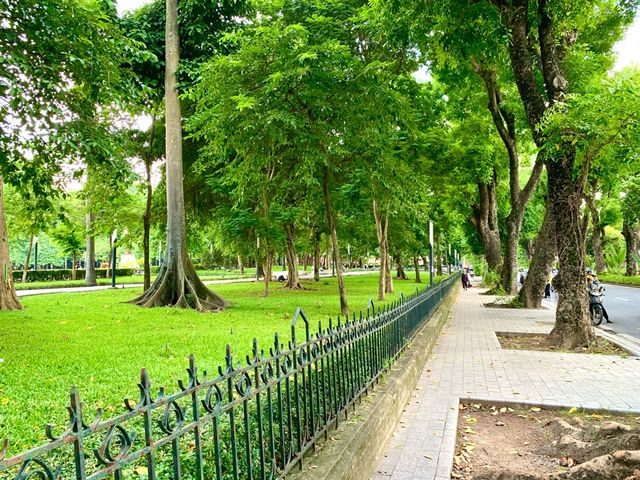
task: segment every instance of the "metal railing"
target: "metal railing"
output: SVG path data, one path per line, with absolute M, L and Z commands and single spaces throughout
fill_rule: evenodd
M 327 329 L 319 322 L 317 332 L 312 336 L 308 320 L 299 308 L 291 324 L 291 339 L 285 347 L 277 335 L 267 357 L 254 339 L 252 355 L 247 357 L 245 365 L 238 364 L 227 346 L 225 363 L 213 380 L 199 374 L 194 357 L 190 357 L 187 383 L 179 382 L 179 392 L 168 395 L 161 387 L 154 399 L 147 371 L 142 369 L 139 385 L 140 397 L 136 403 L 125 400 L 126 413 L 104 420 L 101 413 L 89 424 L 83 416 L 82 402 L 75 387 L 71 389 L 68 426 L 57 436 L 50 425 L 45 428 L 49 443 L 6 459 L 8 440 L 0 444 L 0 478 L 20 480 L 55 480 L 60 479 L 97 480 L 105 478 L 122 479 L 267 479 L 283 477 L 295 466 L 302 468 L 304 452 L 315 446 L 320 436 L 327 436 L 329 428 L 348 416 L 348 408 L 377 382 L 379 377 L 400 353 L 415 333 L 431 316 L 456 283 L 456 274 L 434 287 L 414 293 L 378 310 L 371 303 L 366 313 L 345 321 L 329 322 Z M 295 333 L 304 321 L 304 341 L 299 343 Z

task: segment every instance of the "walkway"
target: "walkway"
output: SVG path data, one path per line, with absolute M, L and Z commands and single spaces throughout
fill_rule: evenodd
M 495 297 L 482 295 L 477 287 L 466 292 L 461 291 L 452 312 L 452 318 L 444 328 L 432 356 L 427 363 L 416 388 L 373 478 L 377 480 L 449 480 L 454 453 L 459 400 L 463 398 L 491 402 L 507 402 L 553 406 L 574 406 L 588 408 L 640 412 L 640 358 L 628 357 L 527 351 L 505 350 L 501 348 L 495 335 L 496 331 L 548 333 L 553 325 L 553 311 L 545 309 L 533 311 L 483 307 Z

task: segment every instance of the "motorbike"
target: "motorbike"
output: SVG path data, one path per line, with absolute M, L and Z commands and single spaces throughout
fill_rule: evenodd
M 608 315 L 603 305 L 604 287 L 599 282 L 594 280 L 591 283 L 588 288 L 589 302 L 589 308 L 593 325 L 600 325 L 604 317 L 608 322 Z

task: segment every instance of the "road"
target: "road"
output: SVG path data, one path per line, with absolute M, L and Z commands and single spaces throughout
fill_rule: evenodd
M 640 341 L 640 288 L 629 287 L 607 284 L 603 284 L 606 290 L 603 302 L 610 319 L 613 323 L 603 323 L 601 327 L 619 334 L 624 334 L 632 336 Z M 557 301 L 555 294 L 553 294 L 551 299 L 545 300 L 555 308 Z

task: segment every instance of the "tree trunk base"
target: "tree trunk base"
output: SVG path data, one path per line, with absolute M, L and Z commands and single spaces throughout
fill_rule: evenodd
M 144 307 L 154 307 L 171 306 L 194 309 L 201 312 L 219 312 L 231 305 L 221 297 L 210 290 L 198 276 L 189 258 L 176 257 L 173 262 L 169 261 L 161 268 L 156 279 L 151 287 L 139 297 L 129 302 Z

